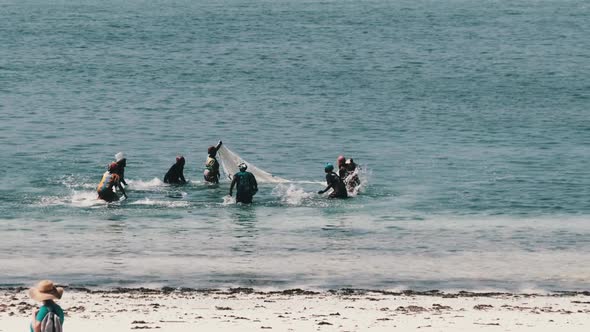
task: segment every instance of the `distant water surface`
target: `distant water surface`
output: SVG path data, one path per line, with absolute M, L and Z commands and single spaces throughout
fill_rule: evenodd
M 46 277 L 65 284 L 104 287 L 139 285 L 200 287 L 319 288 L 358 287 L 388 289 L 500 289 L 587 290 L 590 286 L 590 172 L 590 9 L 587 1 L 462 1 L 243 1 L 5 1 L 0 6 L 0 169 L 0 285 L 24 285 Z M 230 183 L 224 179 L 218 188 L 201 183 L 207 147 L 221 140 L 250 163 L 292 182 L 285 184 L 262 183 L 253 206 L 236 206 L 226 197 Z M 314 193 L 324 187 L 323 166 L 343 153 L 363 166 L 361 194 L 345 201 L 331 201 Z M 108 206 L 97 201 L 94 189 L 106 167 L 118 151 L 126 152 L 129 200 Z M 171 187 L 160 181 L 178 153 L 186 157 L 187 186 Z

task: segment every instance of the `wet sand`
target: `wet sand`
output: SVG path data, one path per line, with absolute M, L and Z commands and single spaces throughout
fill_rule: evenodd
M 81 288 L 67 288 L 63 299 L 58 302 L 66 312 L 65 331 L 90 332 L 107 330 L 112 332 L 138 330 L 175 331 L 258 331 L 262 330 L 291 331 L 475 331 L 590 331 L 590 292 L 567 292 L 544 294 L 474 293 L 469 292 L 445 293 L 436 291 L 422 292 L 393 292 L 345 289 L 325 292 L 315 292 L 298 289 L 275 292 L 259 292 L 246 288 L 223 290 L 163 289 L 118 289 L 107 291 L 98 291 Z M 24 288 L 0 289 L 0 332 L 27 331 L 32 312 L 37 304 L 28 297 Z

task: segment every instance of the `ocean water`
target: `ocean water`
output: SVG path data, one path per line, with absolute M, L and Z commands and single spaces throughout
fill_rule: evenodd
M 345 0 L 103 1 L 0 1 L 0 191 L 0 286 L 25 285 L 49 277 L 63 284 L 98 287 L 136 286 L 293 288 L 331 289 L 345 287 L 395 289 L 589 290 L 590 286 L 590 20 L 590 3 L 580 0 L 465 1 L 387 0 L 349 1 Z M 228 180 L 213 188 L 201 182 L 207 147 L 219 141 L 258 167 L 292 182 L 282 184 L 262 183 L 252 206 L 235 205 L 227 196 Z M 323 165 L 341 154 L 354 159 L 362 168 L 362 192 L 346 201 L 330 200 L 315 193 L 324 187 Z M 117 151 L 126 152 L 129 200 L 107 205 L 96 200 L 95 187 Z M 185 175 L 191 182 L 183 187 L 168 186 L 160 181 L 178 153 L 186 157 Z

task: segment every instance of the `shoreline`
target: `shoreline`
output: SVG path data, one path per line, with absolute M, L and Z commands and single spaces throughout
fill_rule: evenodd
M 197 329 L 208 331 L 257 331 L 261 330 L 296 331 L 318 330 L 323 331 L 390 331 L 394 328 L 401 331 L 421 329 L 436 331 L 463 331 L 484 329 L 490 331 L 587 331 L 590 327 L 590 292 L 557 292 L 549 294 L 517 294 L 498 292 L 473 292 L 463 291 L 447 293 L 434 290 L 393 292 L 380 290 L 346 289 L 316 292 L 297 288 L 278 291 L 260 291 L 250 288 L 208 289 L 173 288 L 165 287 L 161 289 L 139 288 L 116 288 L 108 290 L 98 290 L 82 287 L 67 287 L 63 299 L 58 302 L 66 312 L 65 331 L 129 331 L 139 329 L 154 329 L 158 331 L 193 331 Z M 0 332 L 17 331 L 26 328 L 33 310 L 38 305 L 27 296 L 25 287 L 0 287 Z

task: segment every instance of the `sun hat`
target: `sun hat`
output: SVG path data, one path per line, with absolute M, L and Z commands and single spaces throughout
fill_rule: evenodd
M 62 295 L 63 295 L 64 289 L 60 287 L 56 287 L 52 281 L 48 280 L 41 280 L 36 286 L 29 289 L 29 296 L 33 299 L 39 302 L 50 300 L 61 299 Z

